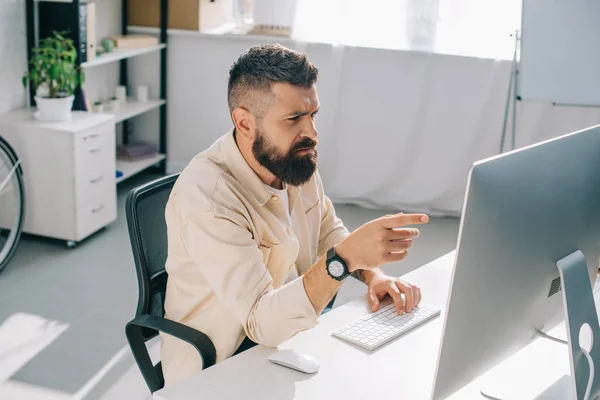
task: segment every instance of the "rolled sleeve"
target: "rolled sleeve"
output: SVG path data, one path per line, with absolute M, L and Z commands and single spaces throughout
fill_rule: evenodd
M 314 327 L 318 321 L 318 316 L 306 293 L 302 276 L 277 289 L 268 291 L 256 302 L 256 306 L 248 320 L 246 332 L 251 340 L 268 347 L 274 347 L 301 331 Z
M 253 341 L 265 346 L 274 347 L 293 336 L 300 331 L 314 327 L 318 317 L 306 293 L 301 277 L 274 290 L 272 278 L 263 260 L 263 255 L 243 217 L 228 210 L 214 210 L 196 213 L 186 223 L 181 233 L 181 239 L 186 250 L 218 298 L 234 313 L 244 328 L 246 335 Z

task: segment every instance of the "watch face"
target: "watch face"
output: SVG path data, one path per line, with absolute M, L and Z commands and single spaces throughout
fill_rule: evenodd
M 335 277 L 341 277 L 344 273 L 345 269 L 343 265 L 343 264 L 338 261 L 335 260 L 330 263 L 329 262 L 328 268 L 331 275 Z

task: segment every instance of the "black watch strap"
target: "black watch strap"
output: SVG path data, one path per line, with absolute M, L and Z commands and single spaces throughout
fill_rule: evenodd
M 327 261 L 328 261 L 332 259 L 337 256 L 336 249 L 335 251 L 335 246 L 331 248 L 327 251 Z

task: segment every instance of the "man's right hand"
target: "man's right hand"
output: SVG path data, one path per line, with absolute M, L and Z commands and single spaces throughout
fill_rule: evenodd
M 403 260 L 407 255 L 407 251 L 412 245 L 412 240 L 419 236 L 419 230 L 415 228 L 403 228 L 407 226 L 426 223 L 430 220 L 426 214 L 396 214 L 385 216 L 367 223 L 357 229 L 336 246 L 336 252 L 346 263 L 350 272 L 362 269 L 373 269 L 385 264 Z

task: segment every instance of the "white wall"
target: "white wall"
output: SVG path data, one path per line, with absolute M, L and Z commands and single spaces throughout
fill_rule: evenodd
M 25 106 L 26 102 L 26 92 L 21 83 L 21 79 L 27 67 L 26 44 L 25 13 L 25 0 L 0 0 L 0 114 Z

